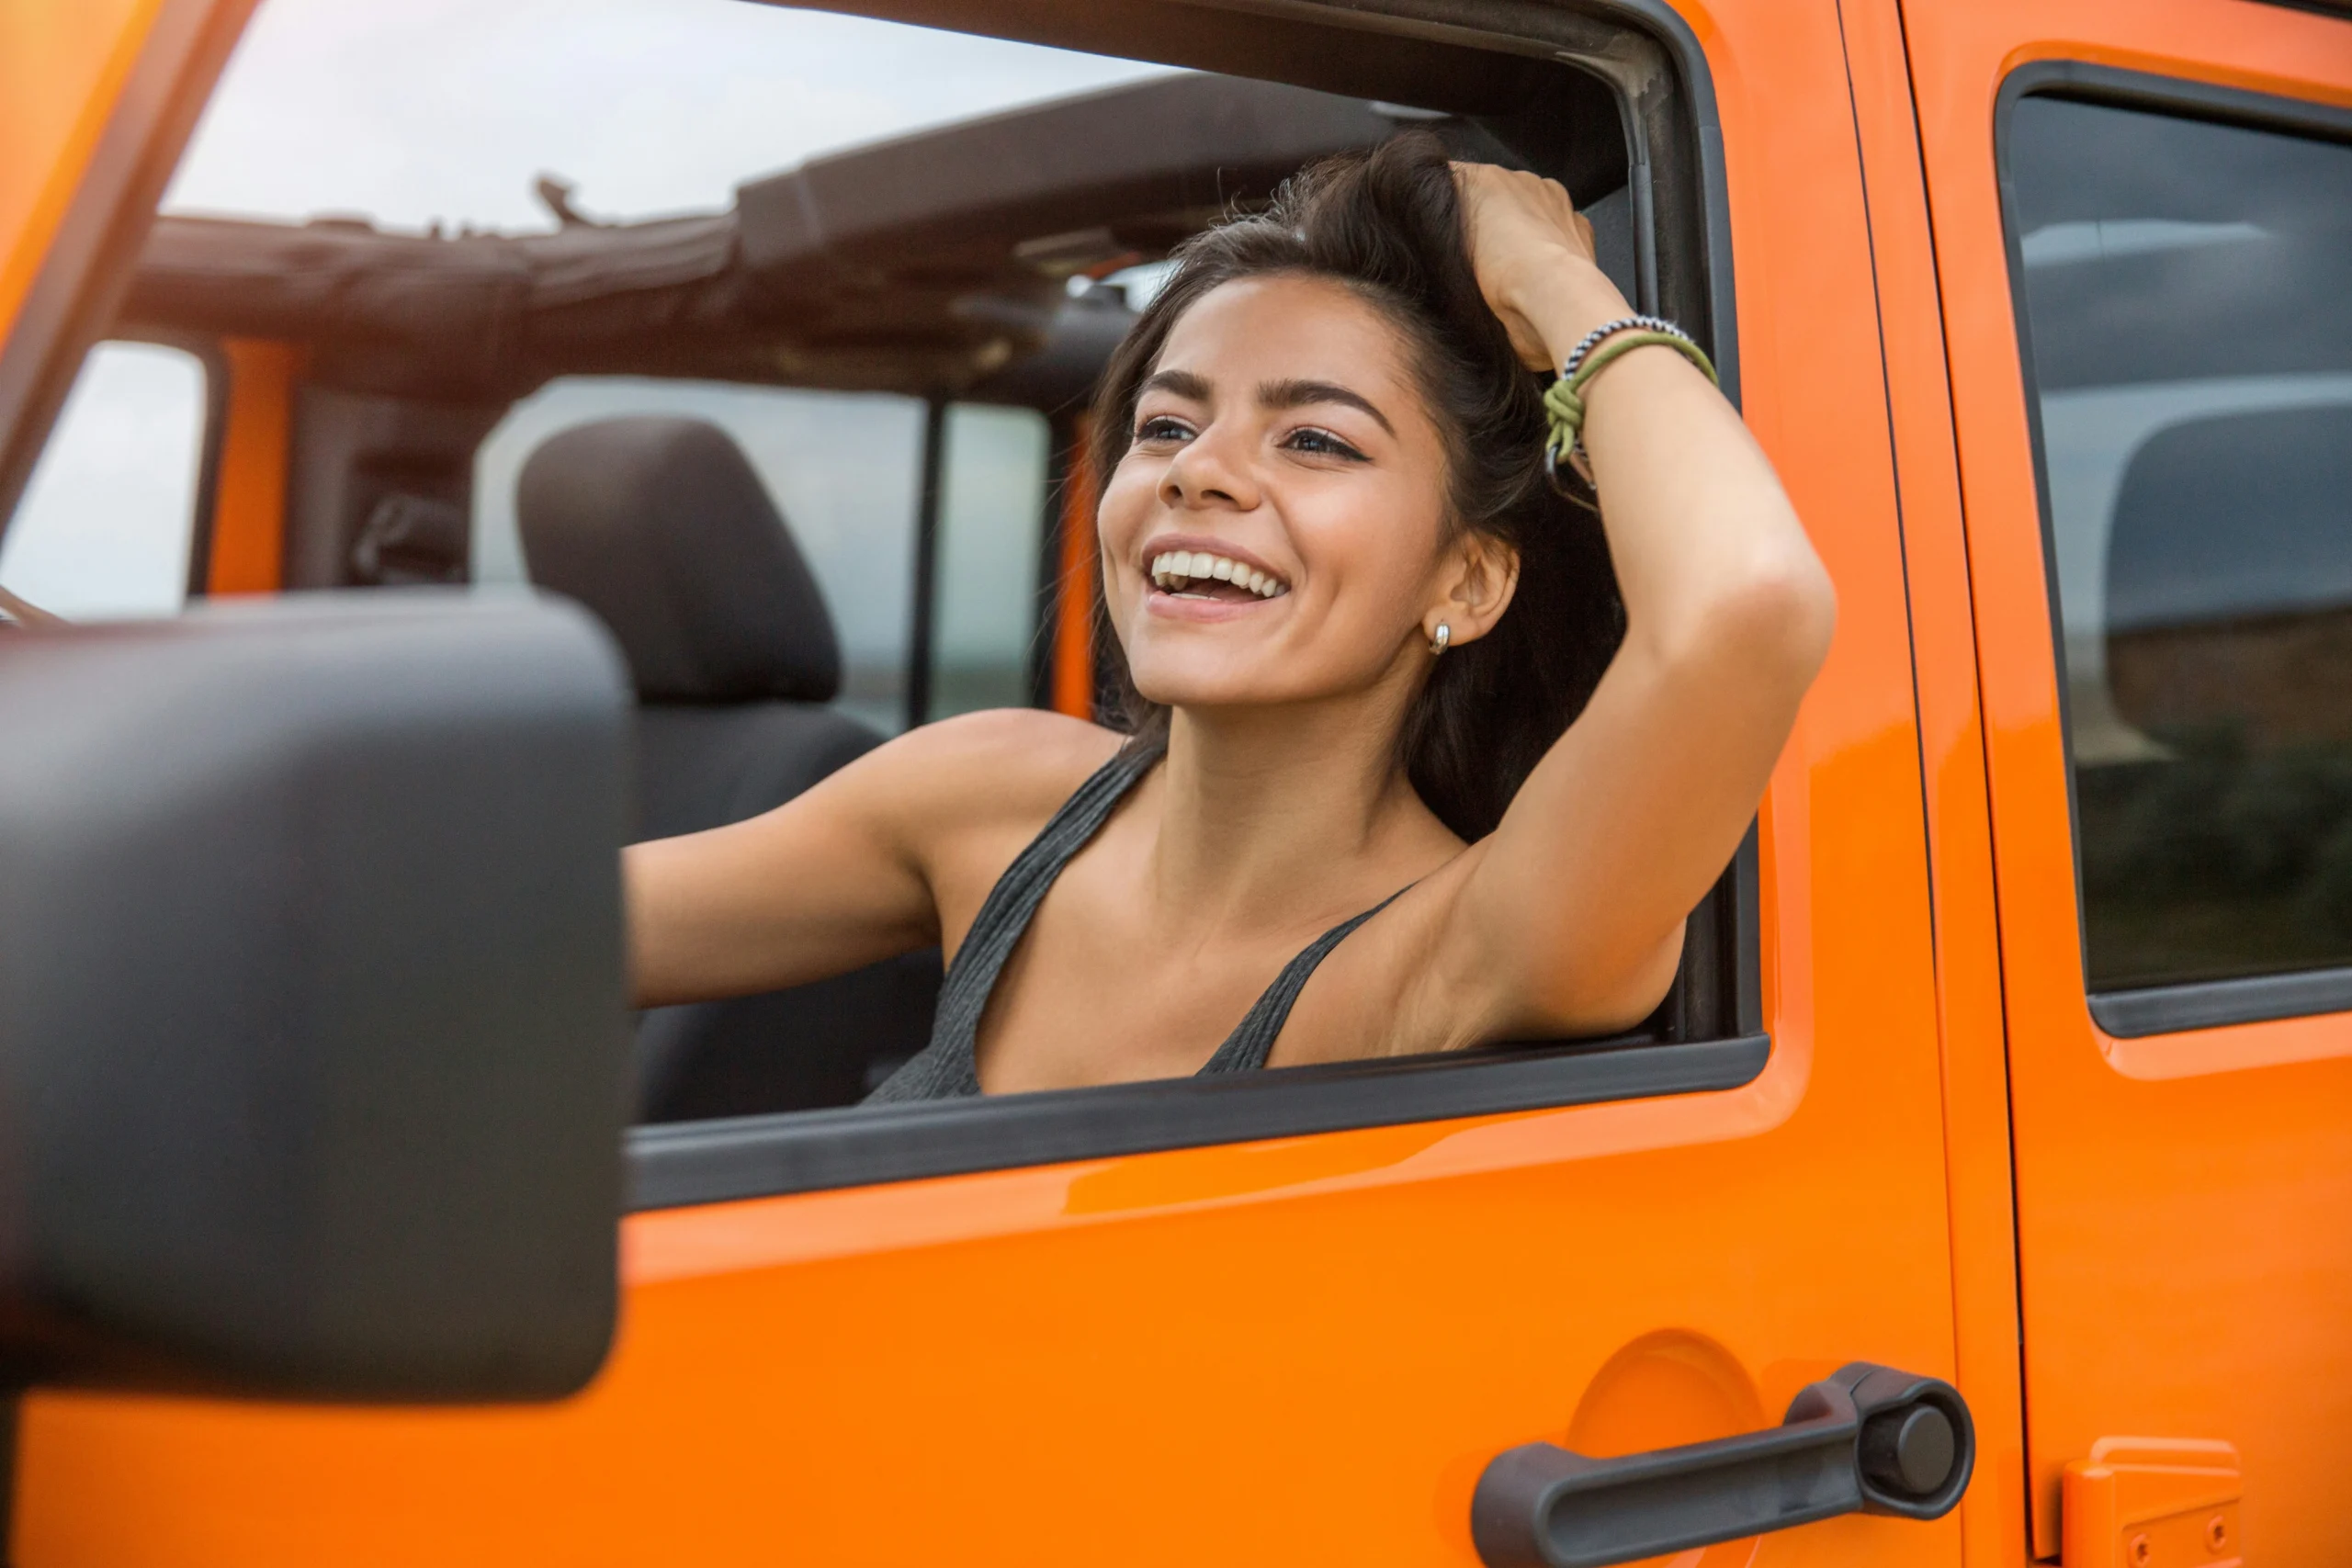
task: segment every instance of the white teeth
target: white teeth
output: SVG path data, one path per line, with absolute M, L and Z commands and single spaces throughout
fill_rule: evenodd
M 1191 585 L 1213 581 L 1231 582 L 1262 598 L 1279 597 L 1288 591 L 1279 579 L 1234 560 L 1204 551 L 1170 551 L 1156 557 L 1148 563 L 1148 574 L 1161 589 L 1177 592 Z

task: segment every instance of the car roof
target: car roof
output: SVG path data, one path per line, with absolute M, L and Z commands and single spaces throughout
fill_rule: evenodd
M 1043 406 L 1079 396 L 1131 318 L 1118 294 L 1070 282 L 1157 257 L 1226 210 L 1264 200 L 1283 177 L 1317 157 L 1385 139 L 1410 111 L 1278 84 L 1188 72 L 963 121 L 827 154 L 741 186 L 728 211 L 616 224 L 566 218 L 549 233 L 394 233 L 351 217 L 286 222 L 167 214 L 154 222 L 122 313 L 134 328 L 299 340 L 311 344 L 313 376 L 366 390 L 469 400 L 515 396 L 558 374 L 646 374 L 930 395 L 985 394 Z

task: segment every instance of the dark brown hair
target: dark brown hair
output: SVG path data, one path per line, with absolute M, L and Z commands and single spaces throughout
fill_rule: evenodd
M 1597 514 L 1559 496 L 1544 472 L 1541 383 L 1519 363 L 1504 328 L 1484 301 L 1472 268 L 1459 194 L 1442 142 L 1424 131 L 1315 164 L 1284 185 L 1266 210 L 1231 219 L 1191 239 L 1174 254 L 1175 267 L 1109 362 L 1092 412 L 1100 471 L 1107 474 L 1131 446 L 1136 401 L 1176 321 L 1215 288 L 1243 277 L 1295 274 L 1342 282 L 1382 312 L 1404 336 L 1419 389 L 1449 454 L 1449 530 L 1484 534 L 1517 551 L 1521 570 L 1511 605 L 1487 636 L 1443 654 L 1408 711 L 1397 739 L 1399 761 L 1420 798 L 1457 836 L 1473 840 L 1491 831 L 1528 773 L 1583 707 L 1623 637 L 1623 610 Z M 1120 651 L 1111 671 L 1126 724 L 1141 739 L 1165 737 L 1168 711 L 1141 698 Z

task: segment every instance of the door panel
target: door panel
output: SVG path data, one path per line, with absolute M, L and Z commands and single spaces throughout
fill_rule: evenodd
M 1760 823 L 1767 1067 L 1743 1089 L 647 1213 L 627 1222 L 624 1336 L 599 1383 L 560 1409 L 391 1414 L 69 1395 L 35 1395 L 26 1410 L 14 1550 L 25 1564 L 342 1562 L 1295 1562 L 1470 1563 L 1470 1492 L 1489 1458 L 1535 1439 L 1611 1454 L 1773 1422 L 1799 1388 L 1858 1359 L 1970 1383 L 1955 1362 L 1938 1017 L 1904 581 L 1865 217 L 1836 8 L 1830 0 L 1725 0 L 1688 13 L 1712 68 L 1727 168 L 1743 403 L 1827 559 L 1842 597 L 1837 645 L 1775 778 Z M 1850 1516 L 1777 1536 L 1759 1556 L 1778 1563 L 1957 1562 L 1961 1526 Z M 1711 1566 L 1750 1560 L 1736 1546 L 1710 1550 Z
M 2023 1555 L 2029 1534 L 2007 1054 L 2002 1009 L 2001 964 L 1969 570 L 1933 236 L 1899 0 L 1842 0 L 1858 136 L 1865 173 L 1901 502 L 1905 562 L 1913 632 L 1924 789 L 1930 848 L 1951 1213 L 1957 1358 L 1976 1426 L 1977 1472 L 1961 1509 L 1969 1562 L 2012 1562 Z
M 2182 206 L 2178 185 L 2152 186 L 2154 206 L 2039 224 L 2035 240 L 2004 232 L 1994 125 L 2005 79 L 2036 62 L 2062 61 L 2323 104 L 2352 102 L 2352 24 L 2281 8 L 2207 3 L 1926 5 L 1905 6 L 1947 323 L 1984 710 L 2011 1077 L 2034 1548 L 2058 1552 L 2061 1470 L 2111 1437 L 2228 1441 L 2244 1456 L 2244 1551 L 2267 1564 L 2340 1561 L 2345 1529 L 2325 1447 L 2352 1408 L 2352 1022 L 2320 1007 L 2260 1022 L 2244 990 L 2199 993 L 2222 1025 L 2194 1020 L 2150 980 L 2215 979 L 2248 972 L 2239 959 L 2163 960 L 2142 940 L 2117 959 L 2114 768 L 2172 769 L 2206 742 L 2150 715 L 2195 686 L 2175 648 L 2132 647 L 2134 605 L 2156 603 L 2122 532 L 2101 551 L 2068 534 L 2046 550 L 2034 438 L 2040 434 L 2053 516 L 2065 536 L 2094 449 L 2085 421 L 2104 421 L 2117 489 L 2093 509 L 2120 519 L 2134 481 L 2190 496 L 2195 476 L 2165 478 L 2157 433 L 2188 429 L 2193 408 L 2120 425 L 2140 404 L 2212 379 L 2196 356 L 2239 335 L 2183 310 L 2134 326 L 2125 316 L 2163 269 L 2217 265 L 2235 287 L 2254 285 L 2260 256 L 2198 258 L 2196 245 L 2259 238 Z M 2143 269 L 2036 318 L 2038 394 L 2020 348 L 2011 267 L 2064 265 L 2074 253 Z M 2179 581 L 2213 586 L 2257 551 L 2277 510 L 2253 488 L 2212 515 L 2236 543 Z M 2280 299 L 2260 328 L 2296 354 L 2335 352 L 2330 321 Z M 2065 358 L 2095 330 L 2148 363 L 2101 378 Z M 2219 829 L 2235 809 L 2216 797 L 2190 807 L 2157 837 L 2175 848 Z M 2266 679 L 2258 651 L 2239 648 L 2233 676 L 2201 688 L 2241 703 Z M 2242 942 L 2268 915 L 2249 904 L 2208 921 Z M 2106 596 L 2104 645 L 2083 641 L 2085 583 Z M 2073 687 L 2065 703 L 2053 624 L 2064 611 Z M 2055 141 L 2089 156 L 2098 128 L 2075 125 Z M 2179 159 L 2145 157 L 2138 177 L 2177 177 Z M 2229 116 L 2220 98 L 2186 107 L 2191 122 Z M 2079 909 L 2090 917 L 2089 966 L 2103 995 L 2091 1001 Z M 2011 166 L 2012 195 L 2030 204 L 2032 173 Z M 2341 663 L 2305 666 L 2321 685 L 2343 681 Z M 2076 822 L 2086 830 L 2086 878 L 2077 878 Z

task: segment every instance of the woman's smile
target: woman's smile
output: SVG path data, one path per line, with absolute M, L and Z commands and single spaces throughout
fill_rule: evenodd
M 1250 551 L 1226 542 L 1195 536 L 1167 534 L 1154 537 L 1142 550 L 1141 571 L 1147 581 L 1144 608 L 1148 615 L 1182 621 L 1216 622 L 1235 619 L 1269 607 L 1292 592 L 1289 578 Z

